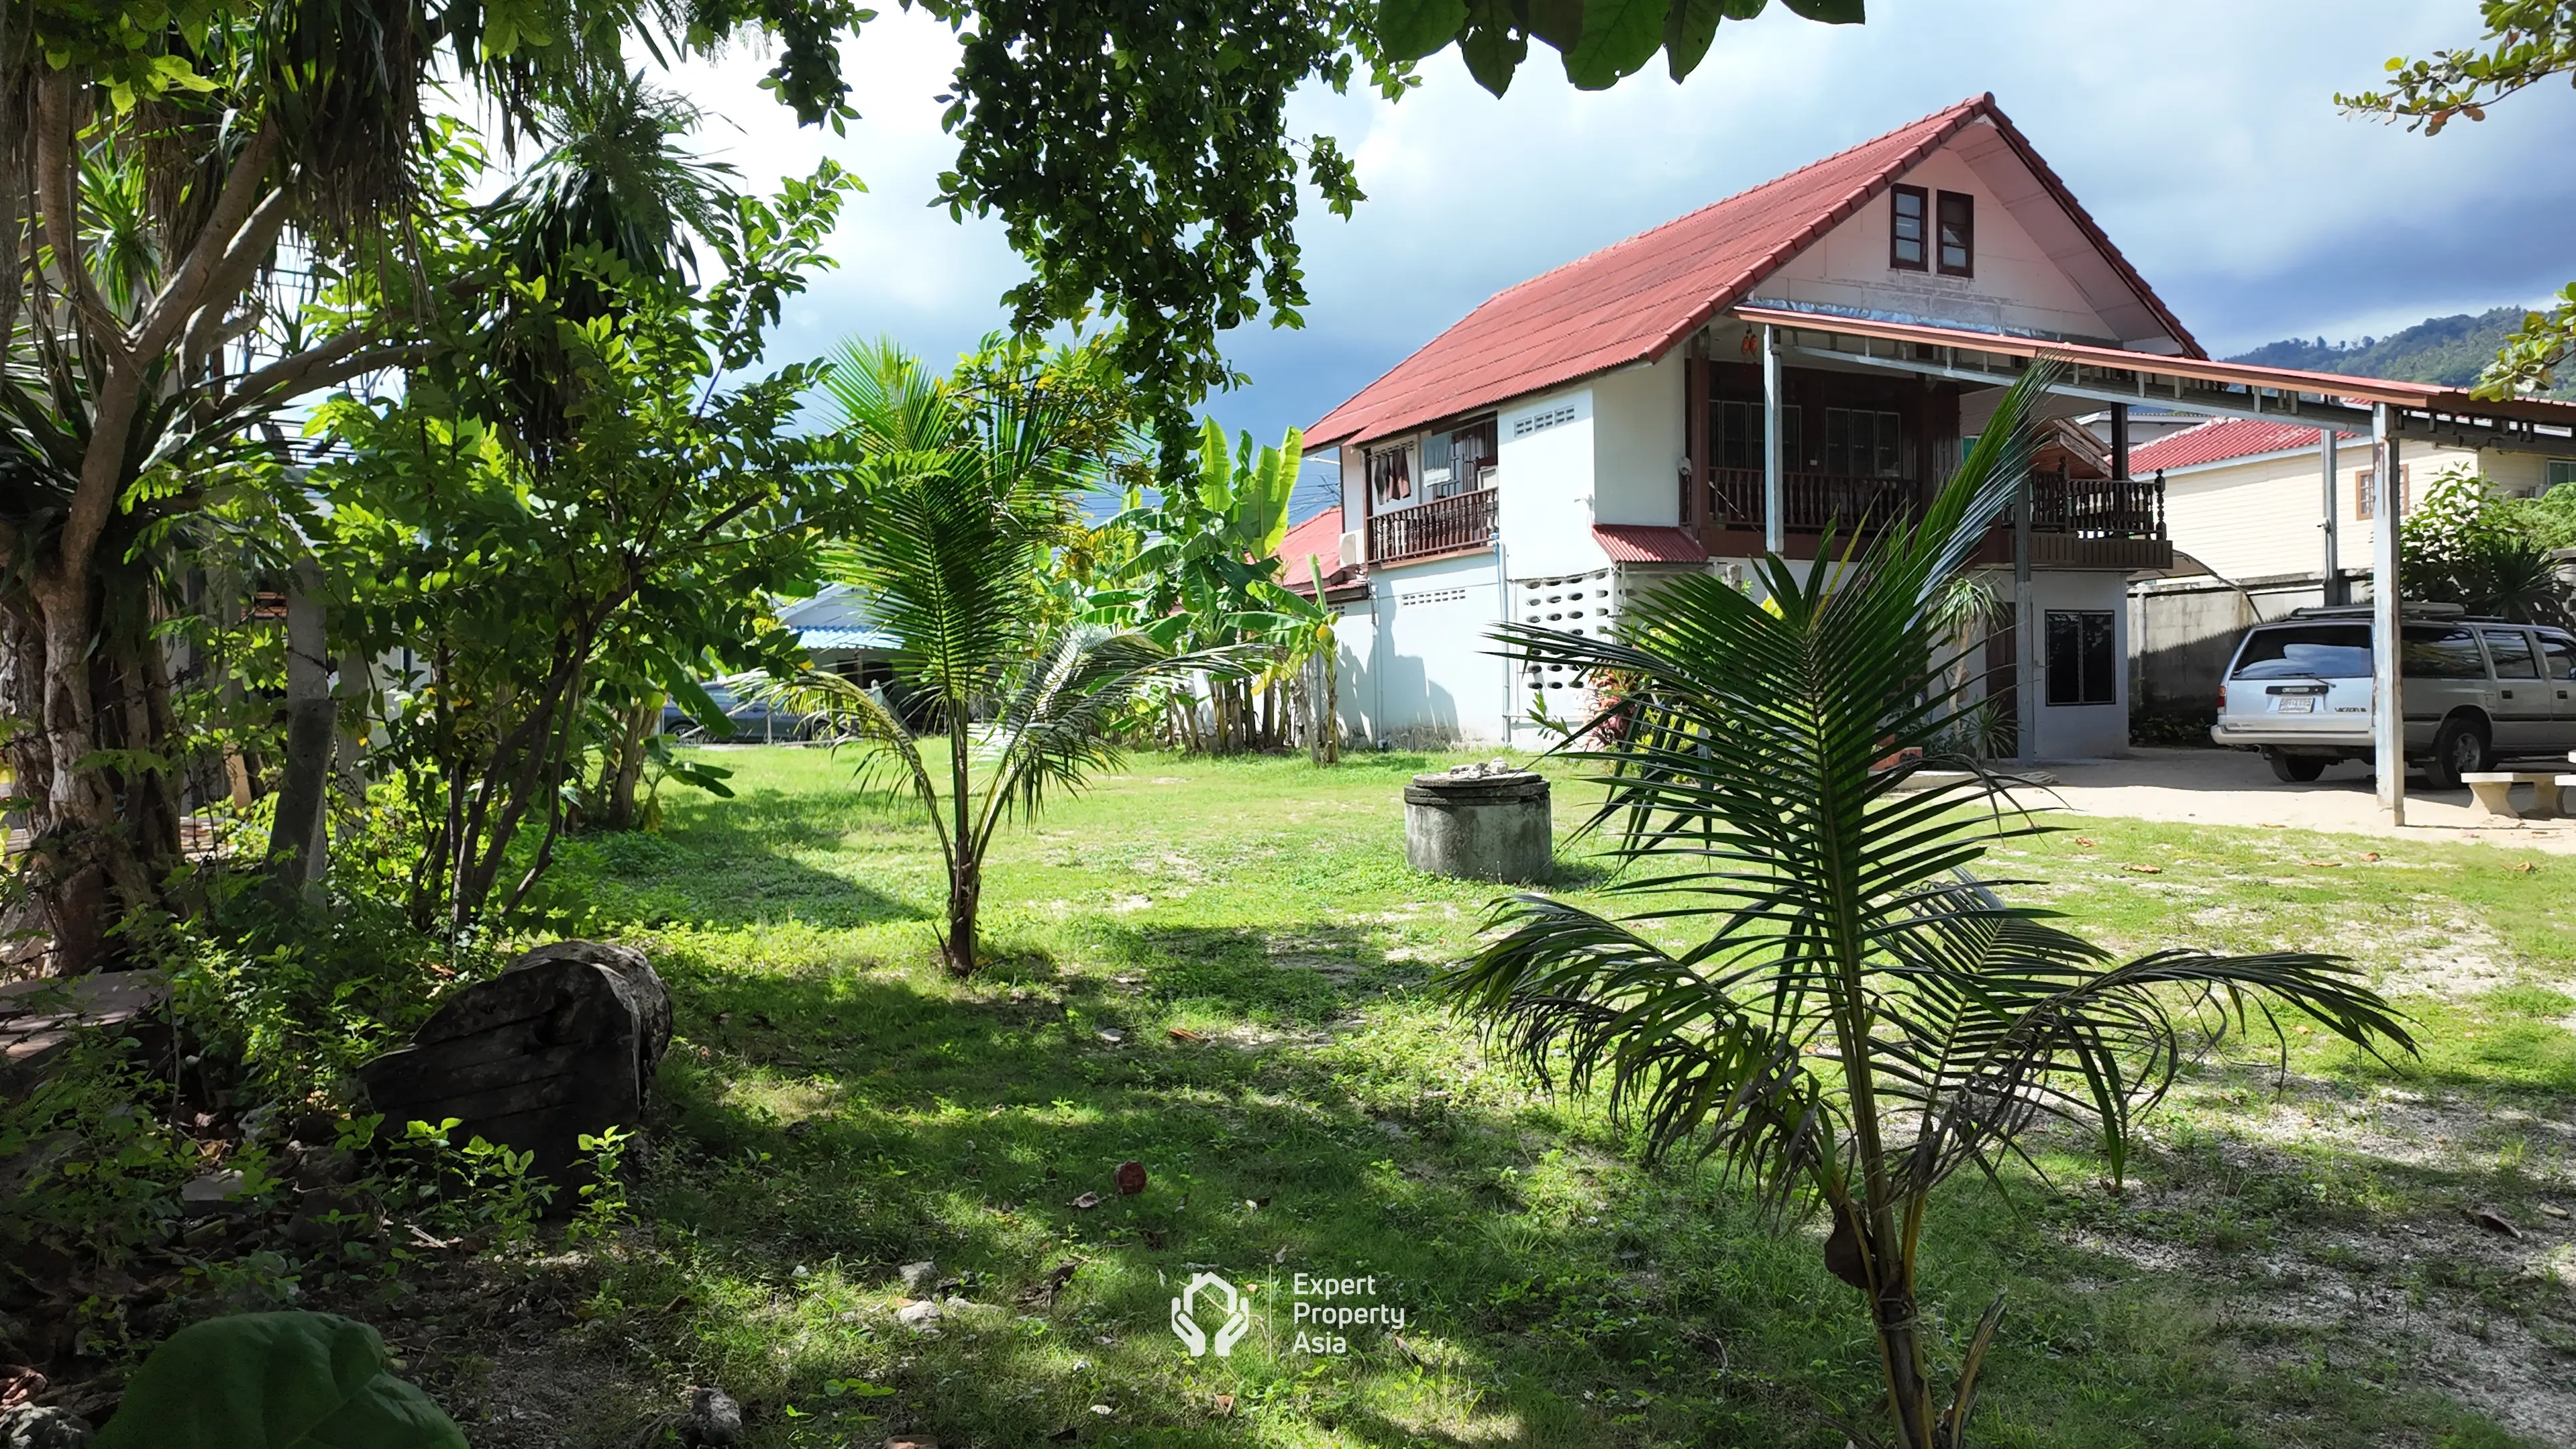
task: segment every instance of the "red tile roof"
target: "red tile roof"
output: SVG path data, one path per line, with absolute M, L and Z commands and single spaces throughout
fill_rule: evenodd
M 1300 593 L 1312 593 L 1312 577 L 1308 564 L 1311 556 L 1324 566 L 1328 588 L 1341 586 L 1358 578 L 1358 570 L 1339 566 L 1339 547 L 1343 512 L 1337 504 L 1291 528 L 1283 539 L 1277 554 L 1283 561 L 1281 584 Z
M 2155 472 L 2317 447 L 2320 429 L 2309 426 L 2241 420 L 2218 419 L 2185 429 L 2132 449 L 2130 459 L 2131 475 L 2140 476 Z M 2339 439 L 2351 440 L 2359 435 L 2348 431 L 2339 433 Z
M 1497 294 L 1306 431 L 1308 447 L 1365 440 L 1532 393 L 1668 351 L 1980 117 L 1987 118 L 2148 307 L 2195 356 L 2197 347 L 1986 93 L 1592 254 Z
M 1592 530 L 1595 539 L 1613 561 L 1627 563 L 1703 563 L 1709 556 L 1707 550 L 1689 530 L 1679 527 L 1635 525 L 1595 525 Z

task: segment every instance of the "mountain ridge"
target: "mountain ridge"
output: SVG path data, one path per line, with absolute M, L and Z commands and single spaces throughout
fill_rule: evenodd
M 2518 330 L 2528 309 L 2506 305 L 2480 313 L 2434 317 L 2386 336 L 2332 344 L 2324 338 L 2293 338 L 2270 342 L 2225 360 L 2248 364 L 2428 383 L 2455 388 L 2472 388 L 2511 332 Z M 2547 396 L 2576 400 L 2576 368 L 2562 368 L 2558 383 Z

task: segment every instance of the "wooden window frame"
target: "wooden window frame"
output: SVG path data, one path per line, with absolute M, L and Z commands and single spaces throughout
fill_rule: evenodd
M 1931 219 L 1930 234 L 1927 240 L 1932 258 L 1940 275 L 1973 278 L 1975 265 L 1975 214 L 1973 194 L 1944 190 L 1937 193 Z M 1945 254 L 1948 249 L 1945 239 L 1948 224 L 1943 215 L 1954 200 L 1962 208 L 1962 217 L 1960 250 L 1965 258 L 1960 265 L 1953 267 Z
M 2358 521 L 2371 521 L 2374 517 L 2372 488 L 2375 472 L 2375 468 L 2356 471 L 2354 477 L 2354 518 Z M 2400 519 L 2409 511 L 2412 464 L 2400 464 L 2396 503 Z
M 1928 271 L 1932 263 L 1934 244 L 1933 204 L 1930 193 L 1924 187 L 1899 184 L 1891 187 L 1890 218 L 1890 267 L 1897 270 Z M 1915 260 L 1905 261 L 1901 249 L 1906 240 L 1899 231 L 1902 214 L 1898 201 L 1902 197 L 1915 202 L 1918 236 L 1913 240 L 1920 253 Z

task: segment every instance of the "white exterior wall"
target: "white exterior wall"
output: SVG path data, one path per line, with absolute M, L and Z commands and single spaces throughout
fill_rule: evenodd
M 2115 572 L 2044 571 L 2033 574 L 2030 657 L 2034 663 L 2030 685 L 2036 704 L 2032 757 L 2042 760 L 2069 760 L 2117 757 L 2127 754 L 2130 680 L 2128 637 L 2129 625 L 2125 575 Z M 2106 612 L 2113 616 L 2115 687 L 2112 703 L 2091 705 L 2050 705 L 2047 700 L 2045 615 L 2050 610 Z M 2002 587 L 2008 592 L 2012 586 L 2007 574 Z
M 1902 183 L 1974 196 L 1974 276 L 1942 276 L 1934 266 L 1922 271 L 1896 269 L 1890 263 L 1892 196 L 1884 192 L 1759 284 L 1755 301 L 1804 303 L 1894 315 L 1982 330 L 2032 332 L 2118 344 L 2117 335 L 1964 159 L 1944 148 L 1901 177 Z
M 1594 388 L 1589 385 L 1502 407 L 1497 417 L 1499 459 L 1496 472 L 1498 527 L 1512 575 L 1568 574 L 1607 566 L 1608 558 L 1593 537 L 1597 424 Z
M 2231 581 L 2322 571 L 2322 480 L 2317 450 L 2313 449 L 2165 472 L 2168 528 L 2176 548 Z M 2504 493 L 2536 491 L 2545 483 L 2548 455 L 2407 443 L 2400 449 L 2410 505 L 2421 500 L 2436 476 L 2452 466 L 2478 470 Z M 2370 470 L 2373 456 L 2367 439 L 2349 439 L 2338 444 L 2336 497 L 2339 563 L 2346 572 L 2368 570 L 2375 550 L 2375 521 L 2356 517 L 2360 475 Z
M 1495 558 L 1487 552 L 1373 570 L 1370 598 L 1345 606 L 1336 632 L 1341 643 L 1339 701 L 1344 726 L 1360 738 L 1409 746 L 1506 740 L 1507 663 L 1496 655 L 1489 633 L 1502 619 Z
M 1595 413 L 1594 438 L 1593 519 L 1600 524 L 1676 526 L 1679 522 L 1679 475 L 1687 444 L 1682 356 L 1677 351 L 1649 366 L 1630 368 L 1596 379 L 1591 388 Z M 1515 562 L 1514 575 L 1530 572 Z

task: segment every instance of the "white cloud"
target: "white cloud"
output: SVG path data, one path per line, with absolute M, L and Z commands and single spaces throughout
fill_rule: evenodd
M 1499 102 L 1445 56 L 1426 67 L 1424 86 L 1391 107 L 1364 91 L 1302 94 L 1290 108 L 1294 128 L 1340 135 L 1371 198 L 1347 224 L 1310 205 L 1302 225 L 1311 300 L 1306 331 L 1243 330 L 1232 348 L 1256 384 L 1211 404 L 1222 419 L 1267 435 L 1310 421 L 1497 289 L 1973 94 L 1989 89 L 2148 279 L 2213 350 L 2233 350 L 2285 335 L 2380 333 L 2426 315 L 2532 299 L 2576 273 L 2565 239 L 2576 219 L 2576 175 L 2563 162 L 2576 104 L 2563 88 L 2518 98 L 2433 140 L 2338 115 L 2330 97 L 2374 82 L 2387 56 L 2466 42 L 2479 31 L 2474 0 L 2054 0 L 1876 0 L 1866 27 L 1818 27 L 1780 12 L 1722 30 L 1703 68 L 1678 87 L 1654 69 L 1605 94 L 1572 91 L 1542 46 Z M 957 224 L 925 206 L 954 151 L 937 123 L 955 49 L 944 30 L 915 13 L 889 10 L 850 50 L 862 119 L 845 139 L 798 128 L 754 83 L 766 62 L 747 53 L 681 76 L 683 88 L 740 129 L 710 139 L 762 182 L 831 154 L 866 178 L 834 244 L 843 265 L 792 311 L 778 355 L 810 355 L 844 334 L 889 331 L 941 357 L 1003 320 L 997 296 L 1022 274 L 992 222 Z

